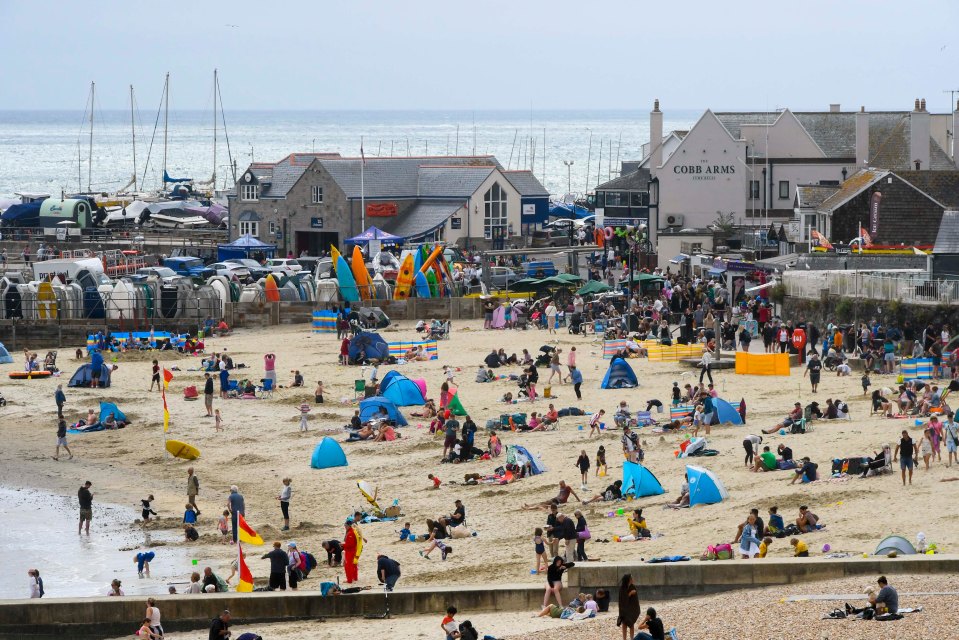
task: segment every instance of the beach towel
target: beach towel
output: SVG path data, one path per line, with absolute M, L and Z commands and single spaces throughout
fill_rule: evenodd
M 668 563 L 689 561 L 692 559 L 688 556 L 682 555 L 672 555 L 668 556 L 653 557 L 645 562 L 653 564 L 662 563 Z

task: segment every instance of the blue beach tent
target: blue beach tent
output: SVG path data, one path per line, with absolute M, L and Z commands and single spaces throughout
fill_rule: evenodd
M 348 461 L 342 448 L 337 441 L 329 437 L 324 437 L 316 446 L 312 454 L 311 463 L 311 468 L 321 469 L 335 467 L 348 466 Z
M 691 507 L 697 504 L 717 504 L 728 498 L 728 493 L 719 479 L 710 471 L 702 467 L 687 465 L 686 470 L 689 486 L 689 503 Z
M 92 363 L 86 363 L 78 368 L 69 381 L 68 387 L 89 387 L 91 383 L 91 379 Z M 102 364 L 102 357 L 100 361 L 101 376 L 99 382 L 101 387 L 110 387 L 110 369 L 106 364 Z
M 423 405 L 425 400 L 419 387 L 411 380 L 405 376 L 392 370 L 383 380 L 381 384 L 381 395 L 385 398 L 393 402 L 397 407 Z
M 103 423 L 109 415 L 113 415 L 116 421 L 121 422 L 128 422 L 127 418 L 124 413 L 120 410 L 115 403 L 101 401 L 100 405 L 99 422 Z
M 622 358 L 613 358 L 606 373 L 601 385 L 601 389 L 611 389 L 632 388 L 639 387 L 636 375 L 626 361 Z
M 349 346 L 349 358 L 354 361 L 360 359 L 361 352 L 365 355 L 365 359 L 384 361 L 389 357 L 389 348 L 387 343 L 376 332 L 360 332 L 351 339 Z
M 622 491 L 623 495 L 632 495 L 636 498 L 659 495 L 666 493 L 661 484 L 652 472 L 642 465 L 625 460 L 623 468 L 623 480 Z
M 14 359 L 2 343 L 0 343 L 0 364 L 10 364 L 14 363 Z
M 509 447 L 514 457 L 515 463 L 523 467 L 528 461 L 532 475 L 537 475 L 542 473 L 547 470 L 541 459 L 527 450 L 526 448 L 518 445 L 512 445 Z
M 390 400 L 382 396 L 376 396 L 362 400 L 359 404 L 361 421 L 368 421 L 383 410 L 388 414 L 388 418 L 398 426 L 407 426 L 408 423 L 405 418 L 394 403 Z
M 730 403 L 720 398 L 713 398 L 713 405 L 715 410 L 714 421 L 718 421 L 718 424 L 726 424 L 740 425 L 744 424 L 737 408 Z

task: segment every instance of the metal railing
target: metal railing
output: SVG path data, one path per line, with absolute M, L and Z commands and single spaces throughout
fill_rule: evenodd
M 188 230 L 155 228 L 145 229 L 100 227 L 84 229 L 79 234 L 73 233 L 58 238 L 57 229 L 46 227 L 5 227 L 0 230 L 0 240 L 17 243 L 41 243 L 52 246 L 61 245 L 65 248 L 83 244 L 95 243 L 121 246 L 144 244 L 170 246 L 215 246 L 228 240 L 228 230 Z
M 788 271 L 782 275 L 786 296 L 819 300 L 825 291 L 829 295 L 847 298 L 889 301 L 897 301 L 901 303 L 932 306 L 952 304 L 959 301 L 959 280 L 946 280 L 932 279 L 922 272 L 901 273 L 893 275 L 883 275 L 872 273 L 859 273 L 852 271 L 818 271 L 812 272 Z

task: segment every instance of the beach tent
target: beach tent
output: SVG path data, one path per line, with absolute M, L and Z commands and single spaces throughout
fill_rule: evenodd
M 69 381 L 68 387 L 89 387 L 91 382 L 91 377 L 92 365 L 87 363 L 78 368 Z M 101 387 L 110 387 L 110 368 L 105 364 L 101 364 L 101 376 L 99 381 Z
M 891 552 L 896 552 L 897 555 L 912 555 L 918 553 L 910 541 L 901 536 L 895 535 L 887 537 L 880 542 L 876 549 L 874 555 L 887 555 Z
M 505 306 L 497 306 L 493 311 L 491 323 L 491 327 L 494 329 L 502 329 L 505 325 Z
M 14 363 L 14 359 L 2 343 L 0 343 L 0 364 L 10 364 Z
M 390 400 L 382 396 L 373 396 L 359 402 L 360 413 L 360 419 L 365 422 L 369 420 L 382 409 L 386 411 L 390 420 L 392 420 L 398 426 L 407 426 L 408 424 L 405 418 L 394 403 Z
M 661 484 L 652 472 L 642 465 L 628 461 L 624 461 L 623 470 L 623 479 L 622 492 L 624 496 L 631 495 L 635 498 L 639 498 L 664 494 L 665 492 Z
M 384 361 L 389 357 L 389 348 L 387 342 L 374 332 L 360 332 L 351 339 L 349 347 L 349 358 L 356 361 L 360 358 L 361 351 L 364 354 L 366 359 Z
M 392 380 L 397 377 L 405 377 L 399 371 L 395 370 L 391 370 L 386 373 L 380 381 L 380 389 L 386 389 L 389 385 Z
M 713 398 L 713 405 L 715 409 L 714 416 L 714 424 L 725 424 L 729 423 L 735 425 L 740 425 L 744 424 L 737 408 L 732 405 L 728 402 L 720 398 Z
M 697 504 L 711 504 L 720 503 L 729 496 L 722 483 L 712 472 L 702 467 L 687 465 L 686 470 L 689 486 L 689 503 L 691 507 Z
M 603 379 L 601 386 L 602 389 L 610 389 L 633 388 L 638 387 L 638 381 L 636 375 L 626 361 L 622 358 L 613 358 Z
M 311 464 L 311 468 L 321 469 L 335 467 L 348 466 L 348 461 L 342 448 L 338 442 L 329 437 L 324 437 L 317 445 L 312 453 Z
M 685 443 L 681 445 L 681 449 L 680 458 L 684 458 L 692 456 L 698 452 L 705 450 L 707 442 L 706 438 L 700 437 L 692 437 Z
M 121 422 L 128 422 L 127 418 L 123 412 L 119 409 L 115 403 L 101 401 L 100 405 L 99 422 L 103 423 L 107 418 L 108 416 L 113 415 L 116 421 Z
M 539 457 L 531 453 L 524 447 L 517 445 L 508 446 L 507 457 L 507 462 L 510 462 L 511 455 L 513 459 L 512 463 L 521 466 L 525 466 L 528 462 L 532 475 L 537 475 L 547 470 Z
M 416 379 L 412 381 L 417 385 L 420 390 L 424 398 L 427 398 L 427 387 L 425 379 Z
M 447 407 L 454 415 L 459 416 L 464 416 L 468 415 L 458 396 L 458 390 L 456 390 L 453 395 L 448 404 Z
M 392 370 L 383 380 L 381 384 L 381 395 L 385 398 L 391 401 L 398 407 L 420 405 L 424 404 L 425 400 L 419 387 L 411 380 L 405 376 Z

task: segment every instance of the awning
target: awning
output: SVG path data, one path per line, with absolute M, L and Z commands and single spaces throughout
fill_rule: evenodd
M 726 268 L 725 267 L 723 268 L 713 268 L 709 269 L 708 274 L 708 275 L 715 276 L 719 276 L 726 272 Z
M 685 261 L 689 260 L 690 255 L 684 254 L 680 254 L 675 257 L 669 260 L 669 262 L 675 264 L 679 264 Z

